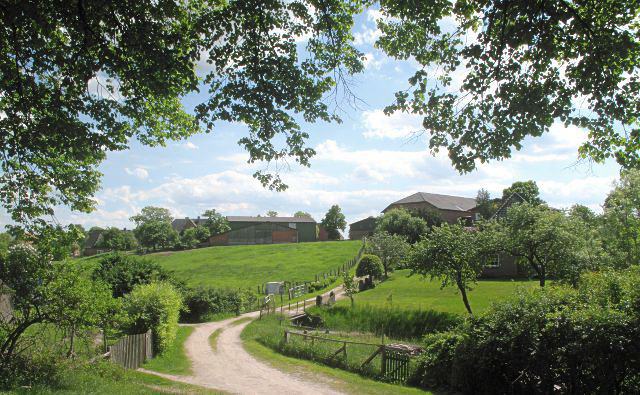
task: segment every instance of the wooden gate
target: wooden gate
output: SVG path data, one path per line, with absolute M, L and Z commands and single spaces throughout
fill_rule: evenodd
M 389 347 L 384 347 L 382 355 L 382 374 L 383 378 L 391 382 L 404 382 L 407 380 L 410 373 L 409 365 L 410 357 L 406 351 L 396 349 Z

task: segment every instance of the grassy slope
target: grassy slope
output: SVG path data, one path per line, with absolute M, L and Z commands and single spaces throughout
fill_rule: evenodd
M 335 389 L 351 394 L 428 394 L 430 393 L 414 388 L 389 384 L 365 378 L 360 375 L 310 361 L 285 356 L 259 343 L 256 338 L 265 335 L 259 331 L 260 322 L 256 321 L 246 326 L 241 335 L 244 347 L 250 354 L 282 371 L 297 374 L 312 380 L 319 374 L 328 378 Z
M 437 311 L 457 313 L 465 313 L 465 309 L 456 287 L 448 287 L 441 290 L 438 280 L 430 281 L 417 275 L 408 277 L 409 270 L 399 270 L 392 274 L 390 278 L 373 289 L 356 294 L 354 299 L 356 304 L 369 304 L 379 306 L 387 306 L 391 305 L 395 307 L 413 309 L 431 309 Z M 533 281 L 487 280 L 483 280 L 478 282 L 468 294 L 469 301 L 475 314 L 487 309 L 492 302 L 513 294 L 518 287 L 536 287 L 538 283 Z M 348 299 L 341 302 L 341 304 L 349 303 Z
M 161 253 L 148 255 L 165 268 L 175 272 L 177 277 L 184 280 L 190 285 L 207 285 L 230 288 L 249 287 L 253 288 L 264 282 L 273 281 L 313 281 L 315 274 L 335 269 L 356 255 L 361 243 L 360 241 L 340 241 L 338 242 L 325 242 L 286 244 L 239 246 L 212 247 L 181 252 Z
M 163 373 L 181 375 L 187 375 L 191 374 L 191 364 L 186 354 L 184 347 L 184 343 L 194 330 L 194 327 L 186 326 L 180 326 L 178 330 L 175 341 L 161 354 L 150 360 L 143 365 L 144 368 Z

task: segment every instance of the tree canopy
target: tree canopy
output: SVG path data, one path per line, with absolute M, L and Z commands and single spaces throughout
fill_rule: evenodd
M 390 210 L 380 217 L 376 224 L 376 232 L 384 231 L 393 235 L 399 235 L 405 237 L 408 242 L 413 243 L 417 242 L 421 236 L 427 233 L 428 227 L 426 221 L 421 218 L 413 216 L 410 212 L 402 208 L 395 208 Z
M 502 195 L 502 200 L 503 202 L 515 193 L 519 194 L 527 202 L 533 205 L 537 205 L 545 202 L 539 197 L 540 193 L 536 182 L 532 180 L 527 181 L 517 181 L 513 183 L 510 187 L 504 189 Z
M 339 120 L 322 98 L 339 91 L 347 76 L 363 69 L 362 56 L 351 44 L 352 16 L 361 10 L 361 1 L 329 0 L 319 3 L 307 0 L 265 2 L 256 0 L 228 1 L 215 0 L 138 2 L 120 0 L 108 2 L 86 0 L 73 3 L 36 1 L 3 3 L 0 9 L 1 26 L 0 31 L 0 143 L 2 147 L 0 201 L 16 222 L 23 222 L 52 213 L 56 205 L 68 205 L 74 210 L 89 211 L 96 205 L 92 197 L 98 189 L 101 175 L 97 167 L 108 151 L 125 150 L 134 138 L 146 145 L 156 146 L 203 131 L 212 131 L 217 121 L 243 122 L 250 130 L 238 143 L 247 150 L 249 162 L 290 158 L 307 167 L 314 151 L 305 144 L 308 136 L 293 116 L 299 113 L 307 122 Z M 182 106 L 181 97 L 198 90 L 204 90 L 209 96 L 190 113 Z M 254 174 L 265 186 L 282 191 L 286 186 L 277 175 L 258 171 Z M 300 55 L 296 37 L 309 37 L 306 43 L 307 56 Z
M 336 240 L 340 239 L 340 230 L 345 230 L 347 225 L 345 217 L 341 209 L 338 205 L 333 205 L 328 211 L 325 215 L 321 222 L 324 227 L 328 233 L 329 240 Z
M 204 211 L 203 215 L 206 219 L 203 225 L 208 228 L 210 236 L 213 236 L 227 232 L 231 229 L 228 221 L 223 215 L 219 213 L 214 209 Z
M 580 148 L 579 155 L 599 162 L 612 156 L 624 167 L 640 167 L 640 127 L 637 116 L 640 105 L 640 39 L 638 19 L 640 8 L 635 0 L 571 1 L 508 1 L 502 0 L 418 1 L 380 0 L 380 13 L 384 16 L 378 23 L 381 33 L 376 45 L 395 59 L 410 59 L 421 65 L 409 80 L 410 88 L 397 92 L 395 102 L 386 109 L 387 114 L 400 111 L 422 115 L 424 128 L 430 137 L 429 148 L 433 151 L 446 149 L 455 168 L 464 172 L 473 170 L 479 162 L 510 157 L 514 149 L 520 149 L 526 136 L 542 136 L 556 122 L 588 129 L 590 138 Z M 452 86 L 454 77 L 463 80 L 460 87 Z

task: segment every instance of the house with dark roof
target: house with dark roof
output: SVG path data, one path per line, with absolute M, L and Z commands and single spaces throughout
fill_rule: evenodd
M 223 234 L 212 236 L 209 241 L 210 245 L 234 245 L 267 244 L 309 242 L 318 241 L 318 229 L 316 221 L 312 218 L 308 217 L 278 217 L 246 216 L 227 216 L 227 220 L 229 223 L 231 230 Z
M 409 211 L 417 212 L 422 211 L 435 211 L 445 221 L 449 223 L 455 223 L 461 218 L 467 218 L 475 216 L 473 210 L 476 206 L 476 199 L 472 198 L 456 196 L 421 192 L 418 192 L 390 204 L 381 212 L 385 213 L 393 208 L 403 208 Z
M 84 242 L 84 246 L 82 254 L 84 256 L 92 256 L 100 253 L 107 252 L 107 250 L 98 248 L 99 242 L 101 241 L 102 235 L 103 230 L 97 229 L 89 232 L 86 237 Z

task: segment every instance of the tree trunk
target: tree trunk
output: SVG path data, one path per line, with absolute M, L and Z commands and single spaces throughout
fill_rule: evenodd
M 470 315 L 473 315 L 473 313 L 467 297 L 466 290 L 464 286 L 462 285 L 461 281 L 457 281 L 457 285 L 460 291 L 462 296 L 463 302 L 467 311 Z
M 545 271 L 544 267 L 541 267 L 540 274 L 539 272 L 540 282 L 539 280 L 540 287 L 544 287 L 545 285 L 546 278 Z

